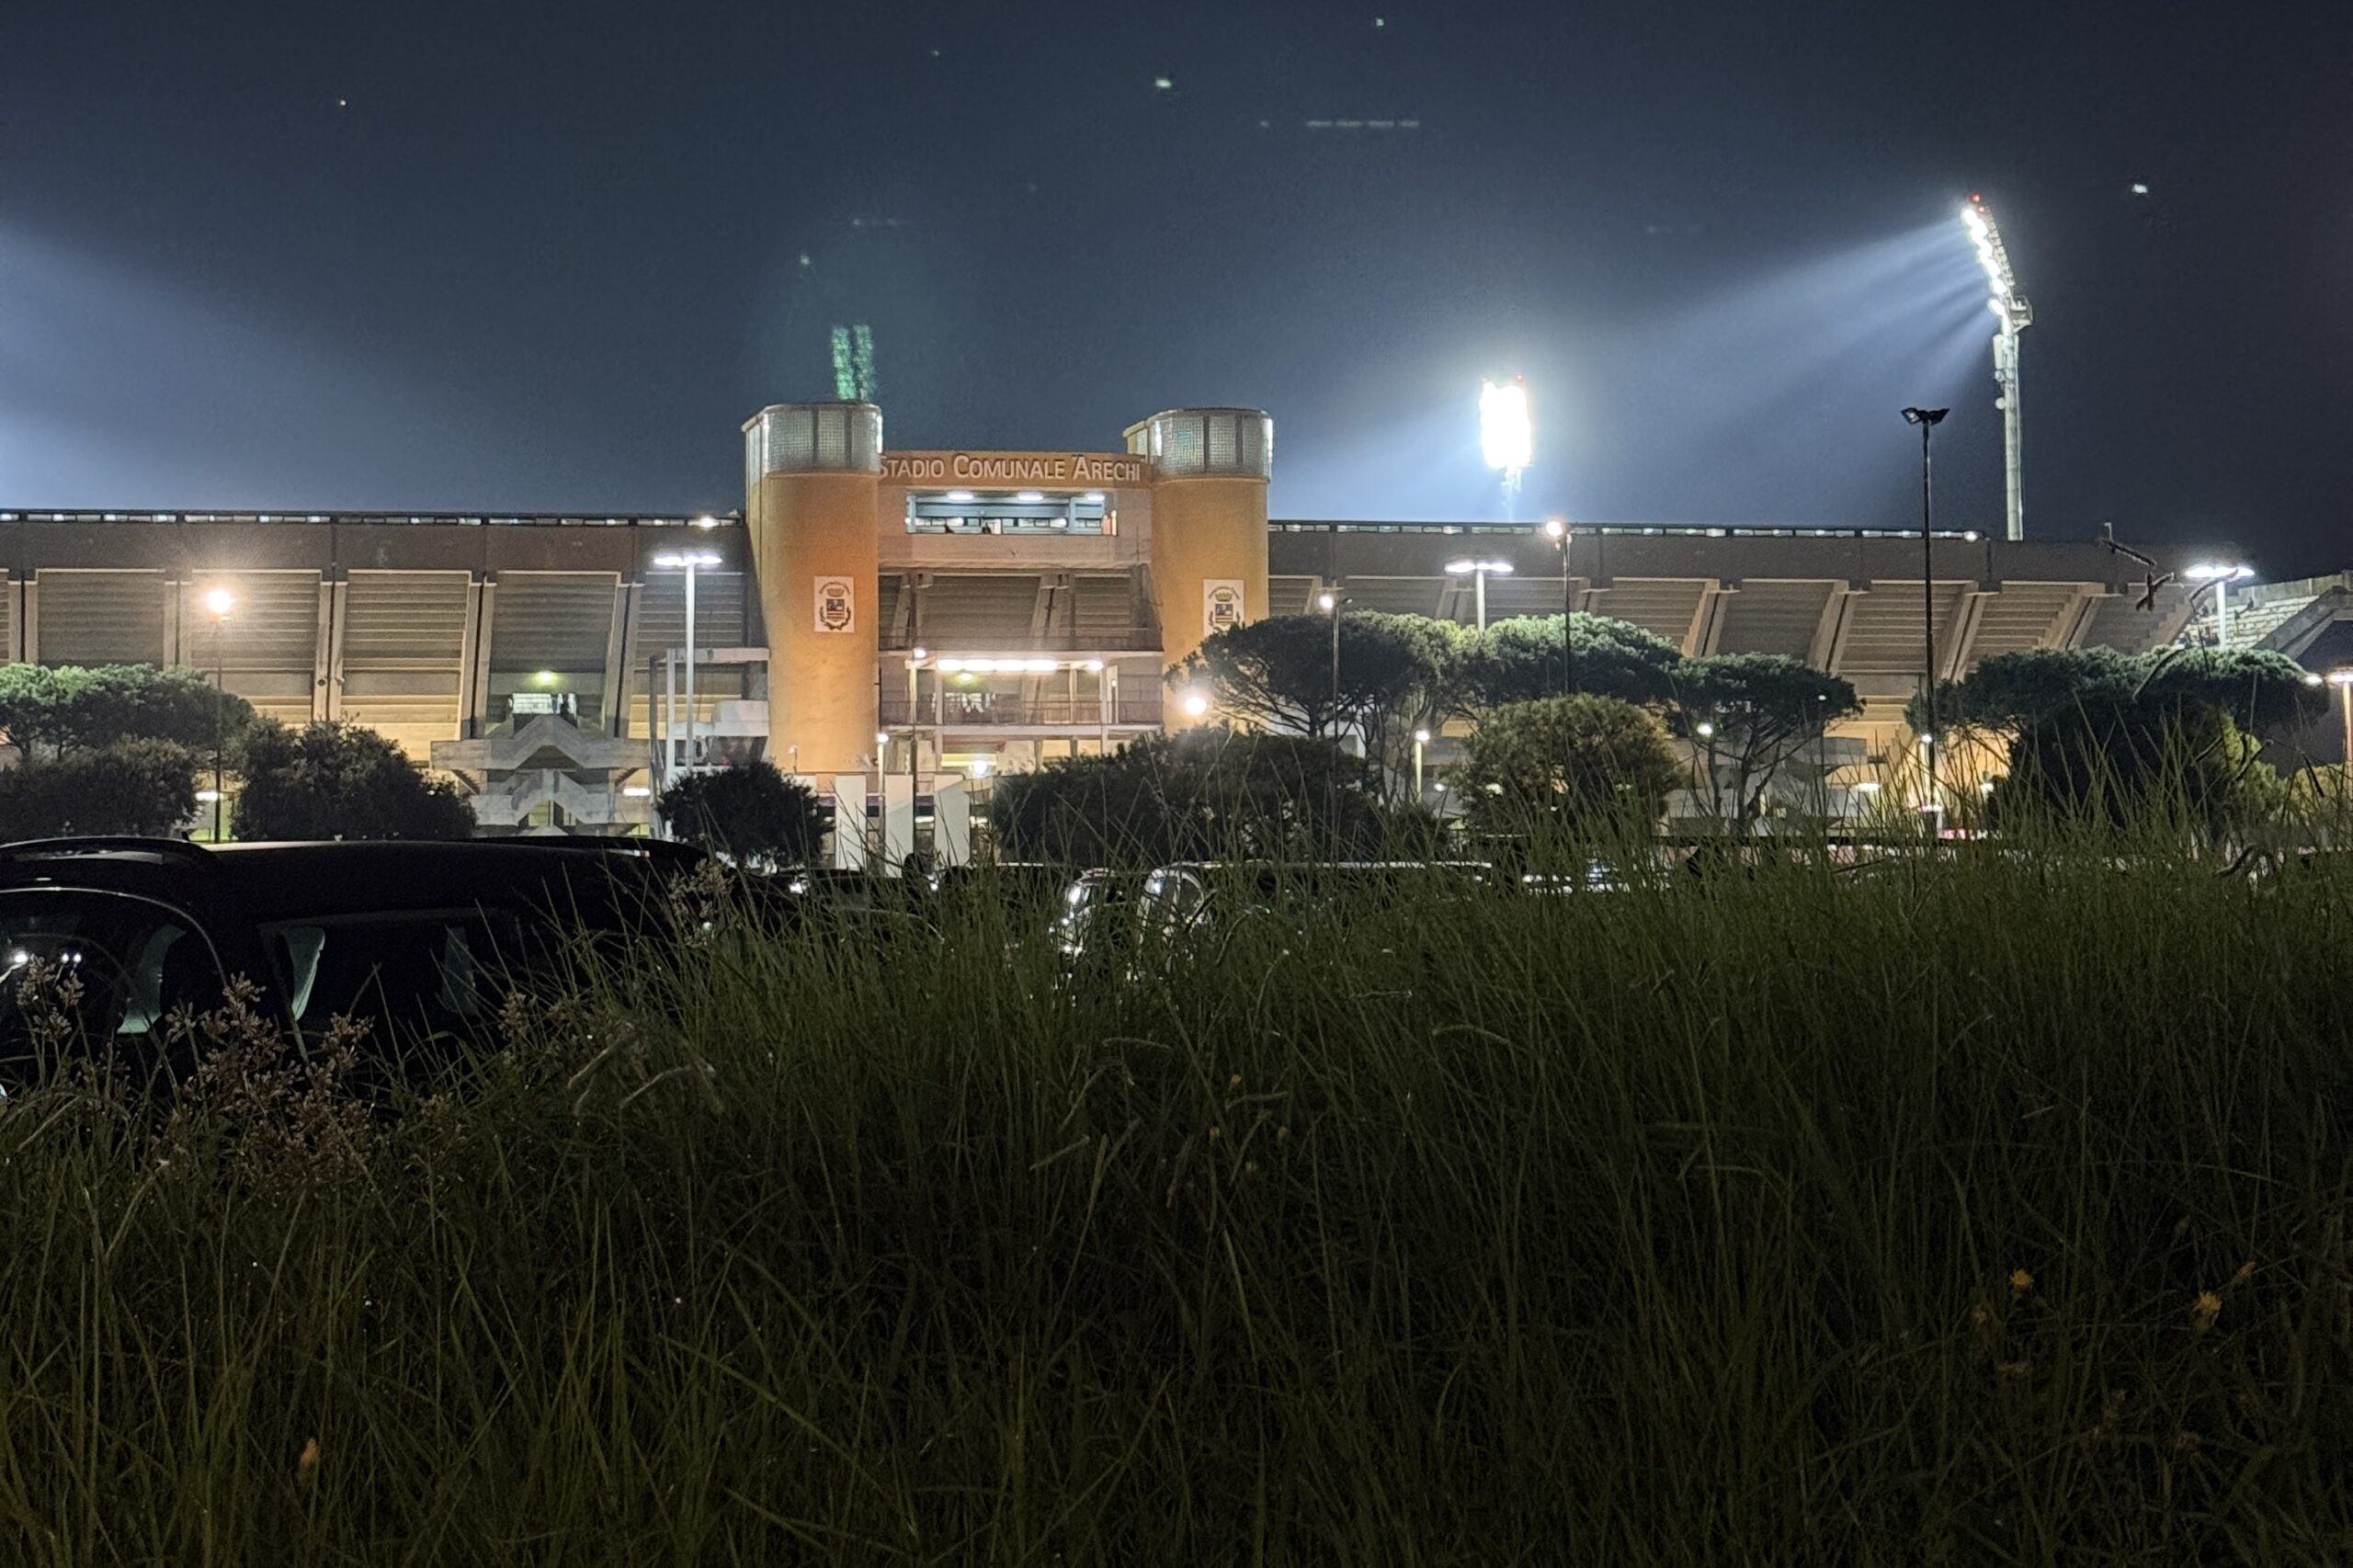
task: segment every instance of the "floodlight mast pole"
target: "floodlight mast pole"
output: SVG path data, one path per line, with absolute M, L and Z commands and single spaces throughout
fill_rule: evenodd
M 1999 403 L 2003 413 L 2006 489 L 2006 538 L 2012 541 L 2023 540 L 2022 460 L 2022 417 L 2020 409 L 2018 359 L 2020 338 L 2019 326 L 2006 314 L 2003 326 L 1993 340 Z
M 1987 306 L 2001 323 L 1993 341 L 1995 372 L 1999 394 L 1996 405 L 2003 411 L 2006 493 L 2006 537 L 2013 542 L 2023 539 L 2022 459 L 2022 421 L 2019 387 L 2020 334 L 2033 323 L 2032 307 L 2018 287 L 1997 226 L 1981 196 L 1972 194 L 1962 209 L 1962 220 L 1971 235 L 1991 291 Z

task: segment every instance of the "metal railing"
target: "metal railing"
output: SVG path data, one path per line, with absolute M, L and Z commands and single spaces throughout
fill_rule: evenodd
M 917 728 L 955 730 L 1005 726 L 1062 727 L 1083 732 L 1108 723 L 1115 727 L 1157 727 L 1162 722 L 1162 705 L 1158 696 L 1122 696 L 1107 707 L 1094 695 L 1025 698 L 1015 694 L 950 691 L 937 705 L 929 693 L 923 694 L 913 709 L 912 723 Z M 883 695 L 879 706 L 879 721 L 885 729 L 905 727 L 911 722 L 908 700 L 903 693 Z
M 1038 645 L 1017 647 L 991 643 L 984 649 L 955 649 L 937 632 L 922 636 L 896 629 L 884 631 L 879 646 L 883 652 L 903 652 L 920 645 L 934 653 L 985 653 L 991 656 L 1034 657 L 1069 656 L 1083 653 L 1118 652 L 1160 652 L 1163 641 L 1158 628 L 1144 627 L 1107 633 L 1059 633 Z
M 702 524 L 703 515 L 647 515 L 408 513 L 274 511 L 268 512 L 198 510 L 187 511 L 94 510 L 38 508 L 0 510 L 0 523 L 21 522 L 78 524 L 159 523 L 224 524 L 299 524 L 352 526 L 429 526 L 687 528 L 692 526 L 741 527 L 743 517 L 736 512 L 710 514 L 711 523 Z
M 1745 538 L 1883 540 L 1919 539 L 1918 530 L 1802 526 L 1594 523 L 1577 522 L 1573 526 L 1577 539 L 1599 537 Z M 1540 523 L 1483 521 L 1455 522 L 1429 521 L 1399 522 L 1274 519 L 1268 525 L 1270 532 L 1438 535 L 1538 536 L 1550 548 L 1552 543 Z M 1982 530 L 1936 529 L 1933 538 L 1974 543 L 1988 537 Z

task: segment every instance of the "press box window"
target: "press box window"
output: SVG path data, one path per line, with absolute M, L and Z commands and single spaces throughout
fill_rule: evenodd
M 980 492 L 959 490 L 909 494 L 906 528 L 910 533 L 973 535 L 1063 534 L 1105 535 L 1116 533 L 1116 512 L 1105 492 L 1049 493 L 1037 491 Z

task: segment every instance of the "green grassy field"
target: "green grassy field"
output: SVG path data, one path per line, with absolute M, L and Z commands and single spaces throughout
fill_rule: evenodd
M 2341 1563 L 2353 1559 L 2353 874 L 2321 871 L 2260 890 L 2188 861 L 2117 870 L 2063 859 L 1853 879 L 1806 867 L 1664 891 L 1317 908 L 1063 996 L 1042 923 L 970 911 L 940 941 L 714 938 L 682 958 L 603 967 L 565 1004 L 515 1007 L 500 1054 L 397 1118 L 364 1121 L 237 1053 L 161 1129 L 81 1082 L 38 1089 L 0 1109 L 0 1558 L 9 1562 L 700 1563 Z

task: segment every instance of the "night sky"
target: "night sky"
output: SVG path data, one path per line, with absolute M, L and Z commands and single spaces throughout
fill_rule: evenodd
M 2000 463 L 1983 282 L 1955 212 L 1970 190 L 1986 194 L 2038 315 L 2023 348 L 2029 535 L 2241 546 L 2271 577 L 2353 565 L 2346 409 L 2353 363 L 2353 9 L 2279 6 L 1465 5 L 1010 6 L 84 4 L 19 0 L 0 9 L 0 506 L 671 510 L 740 505 L 739 423 L 765 403 L 832 395 L 828 327 L 871 324 L 889 445 L 1116 449 L 1124 425 L 1171 404 L 1247 403 L 1276 415 L 1279 516 L 1465 518 L 1501 516 L 1475 443 L 1479 377 L 1524 372 L 1540 422 L 1523 509 L 1594 520 L 1916 526 L 1916 445 L 1903 403 L 1952 404 L 1939 437 L 1940 522 L 1999 528 Z

